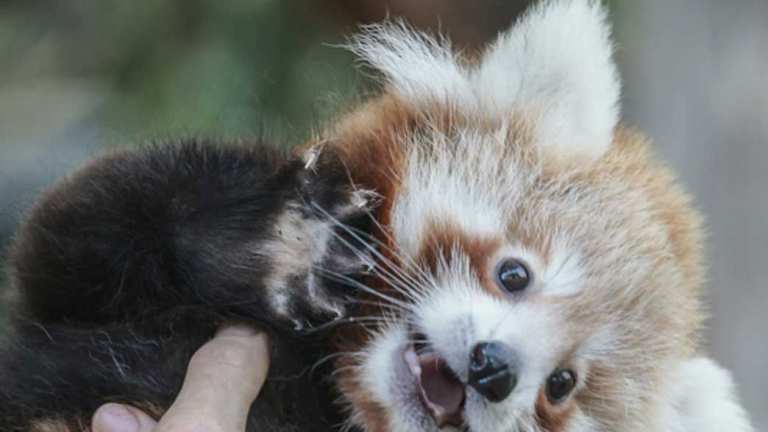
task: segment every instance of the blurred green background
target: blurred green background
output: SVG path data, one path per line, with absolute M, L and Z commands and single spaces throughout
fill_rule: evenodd
M 97 124 L 110 142 L 143 137 L 182 133 L 197 133 L 233 136 L 258 133 L 262 127 L 277 128 L 282 132 L 300 130 L 308 126 L 317 112 L 323 112 L 328 98 L 345 98 L 358 81 L 347 52 L 325 45 L 343 42 L 339 27 L 348 24 L 325 11 L 320 4 L 262 0 L 252 1 L 149 1 L 127 2 L 117 0 L 44 2 L 24 0 L 4 3 L 0 12 L 0 52 L 5 60 L 0 67 L 4 82 L 15 81 L 0 97 L 16 100 L 15 106 L 3 105 L 2 118 L 12 123 L 3 127 L 3 138 L 9 139 L 7 126 L 20 132 L 42 126 L 46 129 L 77 118 Z M 39 124 L 42 116 L 49 122 Z
M 416 26 L 449 33 L 458 47 L 470 49 L 480 46 L 509 24 L 530 1 L 507 0 L 0 0 L 0 251 L 4 250 L 18 221 L 40 190 L 52 181 L 107 148 L 184 135 L 202 135 L 226 138 L 261 135 L 288 146 L 299 143 L 352 101 L 358 100 L 376 86 L 369 76 L 339 44 L 361 23 L 375 22 L 387 16 L 403 16 Z M 625 121 L 643 128 L 656 142 L 660 153 L 679 173 L 709 221 L 712 317 L 708 334 L 713 355 L 733 371 L 758 430 L 768 428 L 764 389 L 768 384 L 765 308 L 768 304 L 768 223 L 768 86 L 764 80 L 768 72 L 768 3 L 764 0 L 644 0 L 640 2 L 610 2 L 617 41 L 617 58 L 626 84 L 623 97 Z

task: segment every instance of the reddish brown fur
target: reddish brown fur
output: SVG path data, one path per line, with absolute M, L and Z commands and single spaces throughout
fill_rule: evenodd
M 73 429 L 65 422 L 60 420 L 44 419 L 33 421 L 30 426 L 29 432 L 88 432 L 89 429 L 83 429 L 81 428 Z
M 564 431 L 570 417 L 576 408 L 570 400 L 563 402 L 562 406 L 555 406 L 549 402 L 543 390 L 540 391 L 537 399 L 535 412 L 540 426 L 547 432 L 560 432 Z
M 483 287 L 491 294 L 500 298 L 504 298 L 504 294 L 500 292 L 494 280 L 490 277 L 489 266 L 489 261 L 494 251 L 500 247 L 501 241 L 496 238 L 475 238 L 469 236 L 457 227 L 438 223 L 434 223 L 432 228 L 428 231 L 422 245 L 421 251 L 418 255 L 425 267 L 435 272 L 440 261 L 449 259 L 453 250 L 458 249 L 468 257 L 470 266 L 480 280 Z

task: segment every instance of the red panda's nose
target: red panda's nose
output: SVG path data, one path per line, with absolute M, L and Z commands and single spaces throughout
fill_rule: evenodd
M 497 341 L 491 342 L 480 342 L 473 348 L 470 359 L 468 384 L 478 392 L 490 402 L 501 402 L 509 396 L 516 386 L 518 380 L 519 358 L 509 346 Z

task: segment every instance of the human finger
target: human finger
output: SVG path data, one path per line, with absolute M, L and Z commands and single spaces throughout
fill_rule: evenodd
M 203 430 L 217 432 L 244 432 L 249 409 L 264 383 L 269 364 L 269 348 L 267 335 L 245 326 L 237 325 L 227 327 L 218 332 L 216 336 L 197 351 L 191 358 L 182 388 L 175 402 L 161 420 L 155 432 L 176 432 L 180 430 Z
M 114 403 L 109 403 L 102 406 L 97 410 L 92 418 L 91 430 L 94 432 L 154 432 L 157 423 L 153 419 L 143 412 L 133 407 Z

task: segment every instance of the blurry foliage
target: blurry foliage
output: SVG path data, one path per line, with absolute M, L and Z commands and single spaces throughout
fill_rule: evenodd
M 144 1 L 101 0 L 35 1 L 0 1 L 0 54 L 5 61 L 0 64 L 1 83 L 12 83 L 21 90 L 10 95 L 33 97 L 37 92 L 59 105 L 93 100 L 87 117 L 118 137 L 149 137 L 183 132 L 232 136 L 258 134 L 265 125 L 283 132 L 302 131 L 329 112 L 329 94 L 342 101 L 349 97 L 360 80 L 351 65 L 351 57 L 345 50 L 328 46 L 343 42 L 340 21 L 331 16 L 317 17 L 324 13 L 320 3 L 271 0 L 212 0 Z M 18 107 L 3 108 L 24 122 L 35 119 L 19 112 Z

